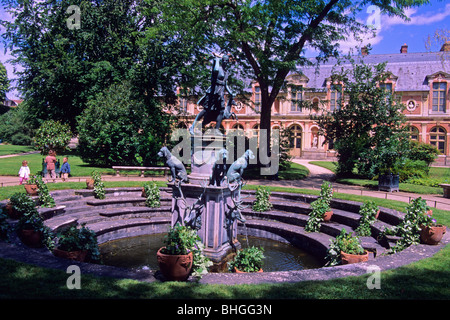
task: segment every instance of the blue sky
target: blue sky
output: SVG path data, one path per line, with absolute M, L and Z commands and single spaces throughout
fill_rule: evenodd
M 374 11 L 367 12 L 363 11 L 359 16 L 360 20 L 369 24 L 379 21 L 379 26 L 374 37 L 366 37 L 362 43 L 362 45 L 369 43 L 373 44 L 371 54 L 384 54 L 399 53 L 401 47 L 405 42 L 408 46 L 408 52 L 426 52 L 425 42 L 428 36 L 434 34 L 437 29 L 445 29 L 450 30 L 450 4 L 446 1 L 431 0 L 430 4 L 415 8 L 407 9 L 406 14 L 411 20 L 407 22 L 400 19 L 381 15 L 378 21 Z M 0 61 L 7 67 L 8 76 L 11 80 L 15 78 L 13 66 L 6 62 L 11 56 L 4 52 L 3 44 L 0 44 Z M 353 39 L 340 44 L 343 51 L 347 52 L 349 48 L 360 47 L 361 43 Z M 11 99 L 15 99 L 19 98 L 19 92 L 12 90 L 6 95 Z M 0 19 L 11 19 L 3 8 L 0 8 Z M 431 51 L 438 51 L 441 47 L 434 44 Z M 307 51 L 307 55 L 312 55 L 315 53 Z M 0 34 L 4 31 L 0 27 Z

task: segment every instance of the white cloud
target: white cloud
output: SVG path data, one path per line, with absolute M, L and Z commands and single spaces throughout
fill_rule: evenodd
M 427 12 L 422 14 L 416 15 L 419 9 L 415 8 L 410 8 L 405 10 L 405 14 L 410 20 L 406 21 L 399 17 L 382 16 L 381 21 L 381 25 L 382 29 L 387 28 L 394 25 L 428 25 L 439 22 L 450 16 L 450 3 L 445 5 L 445 7 L 442 12 Z

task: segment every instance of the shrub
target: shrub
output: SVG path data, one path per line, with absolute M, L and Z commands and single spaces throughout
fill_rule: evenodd
M 395 170 L 399 176 L 400 182 L 404 182 L 410 178 L 424 178 L 428 175 L 429 171 L 429 167 L 427 163 L 422 160 L 418 160 L 404 159 L 403 161 L 396 163 Z
M 11 144 L 16 145 L 28 146 L 32 144 L 32 138 L 29 136 L 23 133 L 15 133 L 10 139 Z
M 424 161 L 426 162 L 428 166 L 434 161 L 439 153 L 440 153 L 438 149 L 434 146 L 430 144 L 422 142 L 414 141 L 410 141 L 410 146 L 408 156 L 409 159 L 414 160 L 419 160 Z
M 157 154 L 161 145 L 170 140 L 168 136 L 171 129 L 170 115 L 163 113 L 159 105 L 146 105 L 140 96 L 135 98 L 128 83 L 118 85 L 113 85 L 108 89 L 98 94 L 95 98 L 88 101 L 87 107 L 77 119 L 78 123 L 79 143 L 77 150 L 83 161 L 96 166 L 128 165 L 149 165 L 158 163 Z

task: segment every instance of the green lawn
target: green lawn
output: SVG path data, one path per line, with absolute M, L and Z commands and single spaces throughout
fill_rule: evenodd
M 437 187 L 425 186 L 408 183 L 400 183 L 399 186 L 400 191 L 404 192 L 408 192 L 422 194 L 443 194 L 443 190 L 441 187 Z M 345 184 L 353 185 L 357 185 L 373 189 L 377 189 L 378 182 L 374 180 L 353 178 L 341 178 L 336 180 L 337 182 Z M 429 178 L 436 179 L 442 183 L 446 183 L 450 182 L 450 168 L 434 167 L 430 167 Z M 323 167 L 335 172 L 336 166 L 336 162 L 326 161 L 311 161 L 310 163 Z
M 28 165 L 32 174 L 34 174 L 42 170 L 42 163 L 45 156 L 38 154 L 32 154 L 28 155 L 14 157 L 4 158 L 0 159 L 0 175 L 9 176 L 16 176 L 21 166 L 23 160 L 28 161 Z M 83 162 L 79 156 L 68 154 L 70 155 L 58 155 L 56 159 L 59 159 L 61 164 L 64 157 L 66 156 L 68 157 L 68 161 L 71 167 L 71 175 L 76 177 L 79 176 L 89 176 L 93 170 L 96 170 L 103 174 L 112 174 L 115 172 L 110 168 L 105 168 L 95 167 L 87 164 Z
M 5 155 L 15 154 L 28 152 L 34 150 L 33 147 L 29 146 L 23 146 L 4 144 L 0 144 L 0 156 Z
M 295 283 L 244 285 L 209 285 L 194 283 L 161 282 L 147 283 L 126 279 L 105 278 L 87 275 L 82 275 L 81 290 L 70 290 L 66 288 L 67 272 L 38 267 L 0 258 L 0 298 L 40 298 L 63 298 L 134 299 L 138 298 L 149 299 L 425 299 L 450 299 L 450 271 L 450 245 L 432 257 L 394 270 L 381 272 L 381 290 L 368 289 L 366 285 L 368 276 L 349 277 L 326 281 L 310 281 Z M 403 202 L 345 194 L 335 193 L 333 197 L 357 201 L 373 200 L 381 206 L 403 211 L 407 204 Z M 442 210 L 434 209 L 433 216 L 441 223 L 450 225 L 450 212 Z M 85 188 L 85 183 L 59 183 L 48 185 L 51 190 L 62 188 Z M 318 194 L 319 190 L 312 190 L 277 187 L 268 187 L 272 191 L 282 191 L 314 194 Z M 128 182 L 106 182 L 106 187 L 131 186 L 142 186 L 142 182 L 126 181 Z M 0 188 L 0 198 L 21 188 L 16 186 Z M 253 189 L 257 186 L 247 185 L 246 189 Z M 158 182 L 162 187 L 166 182 Z

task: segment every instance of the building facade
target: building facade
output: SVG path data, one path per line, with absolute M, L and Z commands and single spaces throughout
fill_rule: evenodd
M 406 44 L 401 46 L 400 53 L 372 55 L 363 50 L 361 56 L 366 64 L 387 63 L 386 70 L 390 75 L 383 85 L 399 97 L 406 106 L 404 113 L 407 118 L 411 139 L 431 144 L 437 147 L 441 153 L 436 161 L 436 165 L 450 165 L 450 100 L 449 96 L 450 82 L 450 43 L 446 42 L 439 52 L 413 53 L 408 53 L 408 48 Z M 286 79 L 288 84 L 287 89 L 280 93 L 272 107 L 272 129 L 290 128 L 293 134 L 291 142 L 291 152 L 294 157 L 313 159 L 335 159 L 335 153 L 331 142 L 325 141 L 323 136 L 319 135 L 319 129 L 316 123 L 311 119 L 311 115 L 320 114 L 325 110 L 332 111 L 339 106 L 340 93 L 337 89 L 338 84 L 332 82 L 331 77 L 337 61 L 331 58 L 327 63 L 321 64 L 319 68 L 313 67 L 304 68 L 298 72 L 292 72 Z M 223 131 L 241 128 L 249 135 L 257 135 L 259 128 L 259 104 L 261 100 L 258 83 L 252 82 L 249 86 L 249 98 L 252 103 L 237 102 L 232 111 L 238 116 L 238 122 L 232 119 L 223 121 Z M 179 120 L 179 127 L 189 127 L 200 110 L 196 103 L 195 99 L 181 98 L 176 112 Z M 309 108 L 302 108 L 300 101 L 308 102 Z M 350 64 L 342 64 L 343 68 L 351 68 Z

